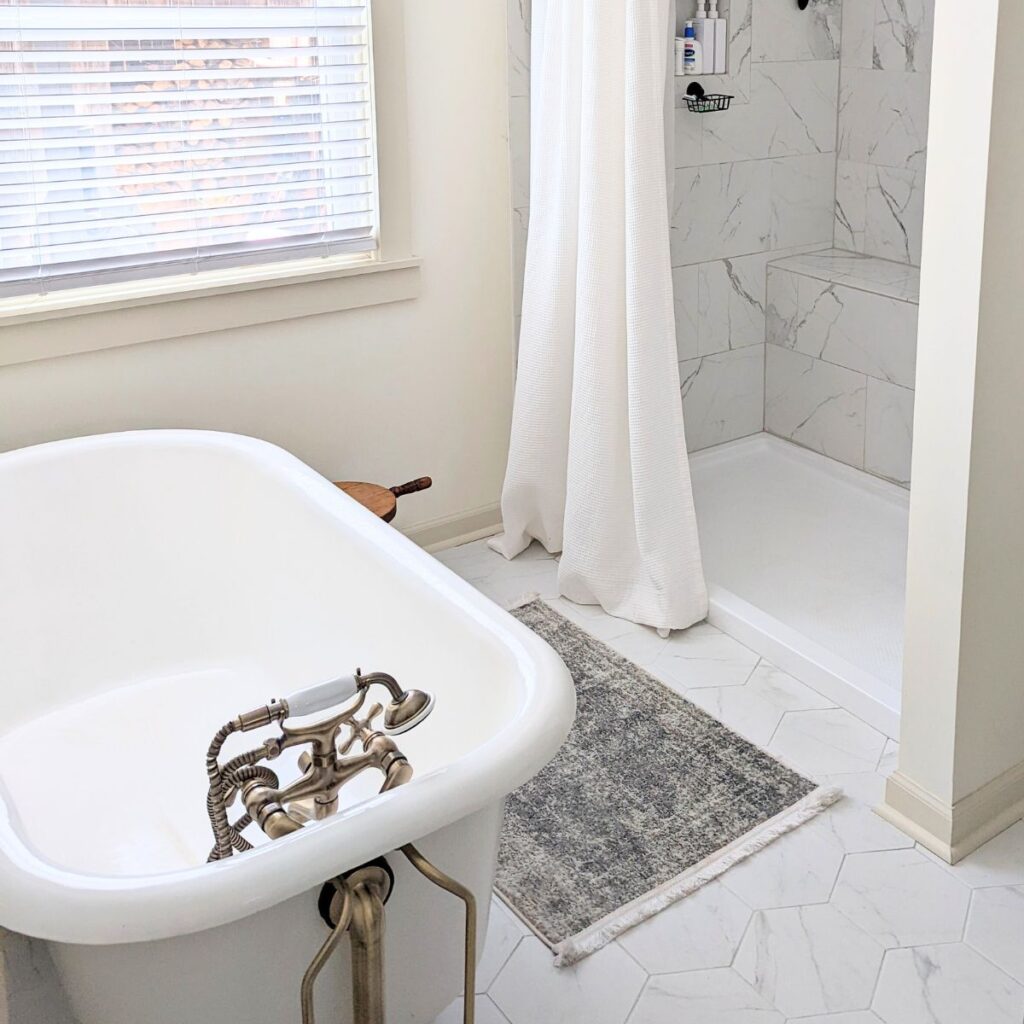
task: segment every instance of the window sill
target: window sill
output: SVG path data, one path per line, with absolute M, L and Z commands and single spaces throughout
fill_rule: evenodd
M 0 299 L 0 366 L 291 319 L 411 299 L 419 293 L 419 258 L 384 260 L 346 257 L 333 259 L 314 259 L 72 290 L 45 295 Z

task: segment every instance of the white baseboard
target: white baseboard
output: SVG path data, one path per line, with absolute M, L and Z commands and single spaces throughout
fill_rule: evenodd
M 1024 762 L 1020 762 L 989 783 L 951 805 L 934 796 L 898 770 L 888 777 L 884 802 L 877 810 L 880 815 L 947 862 L 955 864 L 1024 816 Z
M 440 551 L 496 534 L 501 531 L 501 512 L 499 504 L 493 504 L 481 508 L 431 521 L 403 531 L 412 541 L 432 553 Z
M 1024 817 L 1024 760 L 987 784 L 954 804 L 953 864 Z
M 887 779 L 883 803 L 875 809 L 879 815 L 947 862 L 952 863 L 952 821 L 951 808 L 896 769 Z

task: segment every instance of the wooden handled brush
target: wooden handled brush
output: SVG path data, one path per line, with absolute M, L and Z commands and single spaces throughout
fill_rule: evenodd
M 428 489 L 433 485 L 430 477 L 422 477 L 415 480 L 388 488 L 381 485 L 355 481 L 338 481 L 335 485 L 386 522 L 391 522 L 397 513 L 397 499 L 405 495 Z

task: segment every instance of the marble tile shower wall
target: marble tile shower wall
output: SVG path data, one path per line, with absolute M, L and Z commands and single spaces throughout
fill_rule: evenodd
M 842 9 L 838 0 L 816 0 L 802 13 L 793 0 L 731 0 L 730 76 L 722 87 L 736 96 L 728 112 L 699 115 L 686 111 L 683 93 L 688 80 L 677 78 L 674 201 L 671 229 L 678 351 L 688 446 L 694 451 L 763 430 L 764 422 L 766 264 L 779 257 L 831 245 L 833 234 Z
M 832 250 L 791 257 L 772 264 L 768 269 L 765 427 L 770 432 L 872 474 L 909 487 L 916 358 L 918 271 L 908 265 Z
M 835 241 L 836 247 L 912 264 L 920 265 L 932 23 L 935 0 L 843 0 Z

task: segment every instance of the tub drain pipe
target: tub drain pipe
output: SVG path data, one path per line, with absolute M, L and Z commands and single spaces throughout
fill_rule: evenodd
M 350 932 L 353 1018 L 355 1024 L 385 1024 L 384 960 L 384 904 L 390 892 L 390 869 L 385 873 L 381 867 L 372 865 L 348 877 L 352 906 Z
M 303 1024 L 315 1024 L 313 989 L 316 980 L 325 965 L 339 945 L 350 925 L 352 916 L 350 894 L 342 879 L 335 879 L 332 883 L 336 890 L 336 896 L 339 901 L 337 922 L 333 927 L 331 933 L 310 964 L 303 977 L 301 987 L 301 1007 Z
M 384 934 L 384 906 L 391 893 L 393 875 L 385 860 L 380 858 L 329 882 L 321 896 L 321 914 L 331 927 L 331 933 L 305 972 L 301 987 L 302 1024 L 315 1024 L 313 990 L 317 978 L 339 945 L 346 931 L 350 934 L 353 1011 L 353 1024 L 385 1024 L 383 940 Z M 439 887 L 457 896 L 465 905 L 463 1024 L 475 1024 L 476 928 L 476 900 L 471 891 L 444 873 L 424 857 L 414 845 L 406 844 L 400 850 L 420 874 Z

